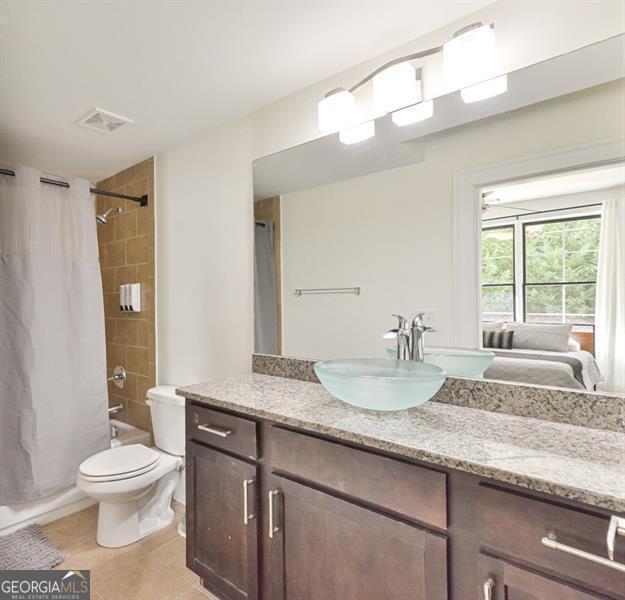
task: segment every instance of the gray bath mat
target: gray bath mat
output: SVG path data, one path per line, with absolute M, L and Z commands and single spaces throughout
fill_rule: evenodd
M 61 563 L 64 558 L 56 546 L 49 543 L 38 524 L 33 524 L 6 535 L 0 537 L 0 570 L 16 570 L 49 569 Z

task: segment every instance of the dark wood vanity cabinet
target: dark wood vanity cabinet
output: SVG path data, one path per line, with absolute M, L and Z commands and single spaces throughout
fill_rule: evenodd
M 257 466 L 189 440 L 186 449 L 187 465 L 186 470 L 187 484 L 187 566 L 201 577 L 205 587 L 224 600 L 254 599 L 258 597 L 258 524 L 255 488 L 257 477 Z
M 485 600 L 604 600 L 608 597 L 576 587 L 572 584 L 514 565 L 503 560 L 487 556 L 480 556 L 480 577 L 476 597 Z
M 273 600 L 394 599 L 445 600 L 447 596 L 446 538 L 345 500 L 284 478 L 274 476 L 271 480 L 271 489 L 268 493 L 272 542 L 271 571 L 273 583 Z
M 605 556 L 605 541 L 610 515 L 607 511 L 559 500 L 454 470 L 438 468 L 275 424 L 189 402 L 187 408 L 187 565 L 201 577 L 205 587 L 222 600 L 464 600 L 625 600 L 625 574 L 607 565 L 549 548 L 542 539 L 553 534 L 561 542 L 597 556 Z M 625 563 L 625 542 L 619 538 L 615 560 Z

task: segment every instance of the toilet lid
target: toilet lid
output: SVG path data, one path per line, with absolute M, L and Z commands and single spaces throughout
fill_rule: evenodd
M 156 466 L 160 456 L 158 452 L 141 444 L 122 446 L 105 450 L 85 460 L 79 467 L 79 472 L 86 477 L 109 478 L 121 475 L 126 477 L 145 472 Z

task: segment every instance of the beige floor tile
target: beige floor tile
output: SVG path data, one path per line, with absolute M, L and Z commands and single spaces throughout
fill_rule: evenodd
M 113 576 L 95 585 L 95 591 L 102 596 L 104 600 L 171 600 L 177 598 L 187 591 L 192 589 L 193 585 L 173 568 L 166 564 L 154 555 L 150 555 L 143 560 L 120 570 Z
M 63 550 L 66 559 L 56 569 L 91 570 L 91 581 L 95 584 L 114 575 L 121 569 L 129 566 L 147 556 L 148 552 L 140 543 L 133 544 L 119 548 L 106 548 L 98 545 L 95 539 L 95 530 L 92 539 L 75 546 L 68 550 Z
M 218 598 L 206 590 L 199 587 L 195 587 L 188 590 L 181 595 L 175 600 L 219 600 Z
M 186 540 L 179 536 L 177 538 L 169 542 L 154 552 L 154 555 L 173 568 L 193 584 L 198 586 L 199 582 L 199 577 L 192 571 L 186 567 Z
M 55 545 L 64 553 L 71 548 L 92 538 L 95 540 L 95 535 L 97 524 L 98 504 L 72 514 L 42 526 L 42 530 L 44 534 L 50 542 Z

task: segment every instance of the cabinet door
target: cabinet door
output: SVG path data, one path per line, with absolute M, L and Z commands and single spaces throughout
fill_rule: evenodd
M 445 600 L 447 596 L 446 538 L 426 531 L 349 502 L 279 477 L 273 477 L 269 497 L 267 514 L 271 532 L 273 600 Z
M 223 453 L 192 442 L 187 442 L 187 466 L 186 470 L 187 500 L 187 566 L 202 578 L 205 587 L 222 599 L 227 600 L 255 599 L 258 595 L 257 558 L 258 510 L 256 498 L 257 467 Z
M 518 567 L 499 559 L 480 555 L 480 586 L 477 597 L 481 600 L 606 600 L 606 596 L 581 589 L 557 580 Z

